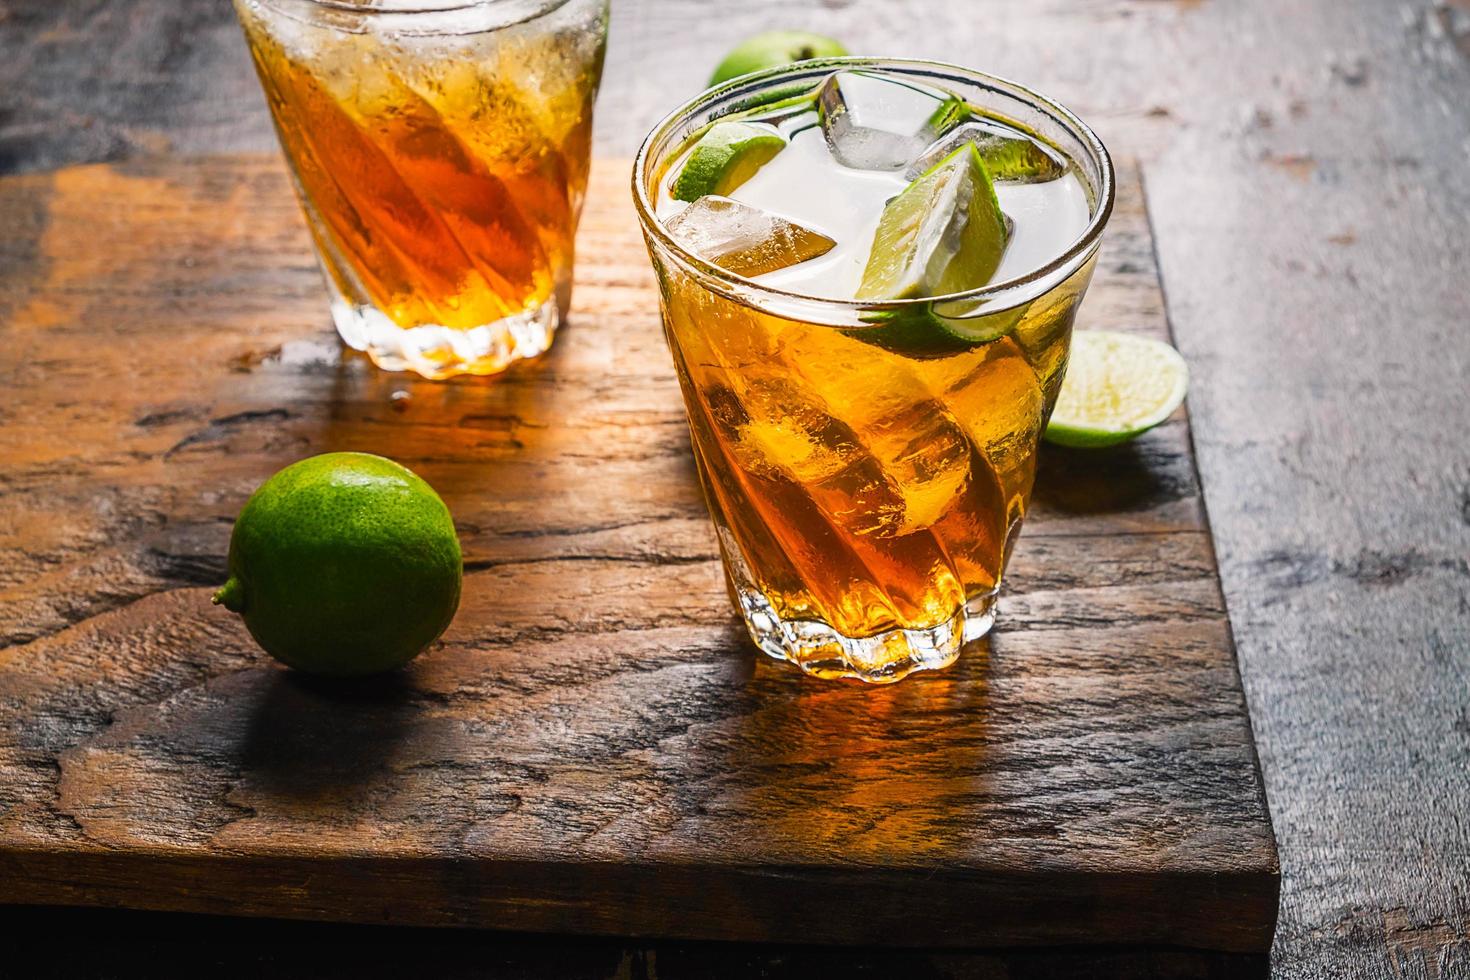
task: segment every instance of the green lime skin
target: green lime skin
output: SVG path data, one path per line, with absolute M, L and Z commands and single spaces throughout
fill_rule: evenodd
M 998 268 L 1010 235 L 989 175 L 973 142 L 966 142 L 910 184 L 884 207 L 857 295 L 858 299 L 903 299 L 950 293 L 984 285 Z
M 462 553 L 448 508 L 430 486 L 410 470 L 386 458 L 362 453 L 329 453 L 302 460 L 279 471 L 251 495 L 234 525 L 228 556 L 229 579 L 213 601 L 241 615 L 249 632 L 266 652 L 288 666 L 314 675 L 351 676 L 383 672 L 406 664 L 442 634 L 458 609 L 462 578 Z
M 860 299 L 911 299 L 966 290 L 983 284 L 993 277 L 1010 235 L 990 178 L 973 142 L 966 142 L 911 183 L 905 190 L 889 201 L 881 216 L 858 295 Z M 843 331 L 855 339 L 916 358 L 940 357 L 999 339 L 1013 330 L 1025 312 L 1021 307 L 984 315 L 946 316 L 929 303 L 902 310 L 873 314 L 871 327 Z
M 876 314 L 869 317 L 872 326 L 860 328 L 844 328 L 842 333 L 861 341 L 915 359 L 942 358 L 992 342 L 1012 333 L 1025 314 L 1027 306 L 1015 307 L 989 315 L 954 318 L 939 315 L 930 303 L 900 312 Z
M 675 181 L 671 192 L 676 200 L 692 202 L 706 195 L 728 196 L 786 147 L 786 140 L 774 131 L 744 122 L 721 122 L 713 125 L 696 143 Z
M 719 64 L 710 79 L 709 85 L 714 86 L 739 76 L 774 67 L 810 59 L 846 56 L 849 52 L 839 41 L 823 35 L 798 31 L 771 31 L 749 37 L 732 49 Z

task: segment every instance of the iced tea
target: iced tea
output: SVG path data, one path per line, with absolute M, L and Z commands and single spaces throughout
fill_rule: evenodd
M 587 183 L 593 106 L 605 48 L 607 0 L 544 0 L 537 2 L 424 3 L 408 0 L 236 0 L 236 5 L 332 294 L 332 315 L 344 340 L 390 370 L 412 369 L 428 377 L 497 373 L 514 360 L 544 352 L 569 305 L 575 231 Z
M 1088 283 L 1111 200 L 1111 173 L 1101 144 L 1065 110 L 1017 87 L 955 68 L 865 61 L 793 69 L 734 84 L 673 115 L 649 138 L 635 173 L 635 189 L 661 288 L 666 335 L 685 394 L 695 454 L 720 542 L 733 598 L 759 647 L 812 673 L 882 682 L 952 662 L 962 644 L 990 628 L 997 589 L 1031 495 L 1038 440 L 1062 381 L 1073 318 Z

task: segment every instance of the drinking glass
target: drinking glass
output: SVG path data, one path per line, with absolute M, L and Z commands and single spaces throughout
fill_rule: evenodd
M 234 0 L 330 291 L 332 317 L 343 340 L 386 370 L 413 370 L 428 378 L 494 373 L 548 348 L 571 300 L 574 238 L 588 179 L 593 105 L 604 61 L 608 0 Z
M 1090 279 L 1114 193 L 1111 163 L 1102 142 L 1075 115 L 1050 99 L 1009 81 L 946 64 L 884 59 L 827 59 L 749 75 L 696 97 L 656 125 L 635 160 L 634 200 L 660 287 L 663 327 L 683 391 L 697 465 L 717 535 L 731 597 L 759 649 L 815 675 L 885 682 L 952 663 L 964 643 L 984 635 L 994 622 L 996 594 L 1030 499 L 1039 441 L 1062 382 L 1075 314 Z M 952 92 L 984 113 L 1036 135 L 1064 158 L 1086 192 L 1086 230 L 1023 275 L 945 297 L 876 302 L 830 299 L 772 287 L 723 269 L 686 248 L 659 218 L 660 189 L 689 143 L 716 119 L 796 103 L 836 70 L 872 73 Z M 997 338 L 954 349 L 907 351 L 872 333 L 931 316 L 970 326 L 962 336 Z

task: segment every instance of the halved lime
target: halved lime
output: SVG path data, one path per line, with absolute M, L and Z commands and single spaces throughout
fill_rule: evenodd
M 743 122 L 721 122 L 713 125 L 698 140 L 675 180 L 672 190 L 674 199 L 690 202 L 707 195 L 728 195 L 751 177 L 786 146 L 784 138 L 770 128 Z
M 1183 358 L 1170 345 L 1156 340 L 1108 331 L 1091 330 L 1074 332 L 1066 376 L 1044 438 L 1058 445 L 1081 448 L 1100 448 L 1124 442 L 1160 424 L 1178 408 L 1185 396 L 1189 374 Z
M 974 145 L 968 142 L 951 153 L 888 202 L 881 216 L 856 298 L 866 300 L 906 299 L 940 295 L 983 286 L 996 271 L 1007 243 L 1007 228 L 989 175 Z

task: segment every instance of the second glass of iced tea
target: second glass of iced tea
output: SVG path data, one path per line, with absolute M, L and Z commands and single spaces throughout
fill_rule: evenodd
M 665 332 L 684 393 L 697 464 L 718 535 L 731 595 L 760 649 L 816 675 L 885 682 L 952 663 L 963 644 L 989 631 L 1003 573 L 1031 496 L 1038 442 L 1063 379 L 1074 316 L 1090 279 L 1114 192 L 1110 160 L 1098 138 L 1066 108 L 1019 85 L 954 66 L 880 59 L 830 59 L 751 75 L 706 93 L 672 113 L 651 132 L 634 165 L 634 197 L 660 285 Z
M 234 0 L 332 294 L 331 313 L 343 340 L 388 370 L 413 370 L 429 378 L 497 373 L 516 360 L 546 351 L 570 302 L 574 236 L 587 184 L 593 107 L 604 57 L 609 0 Z

